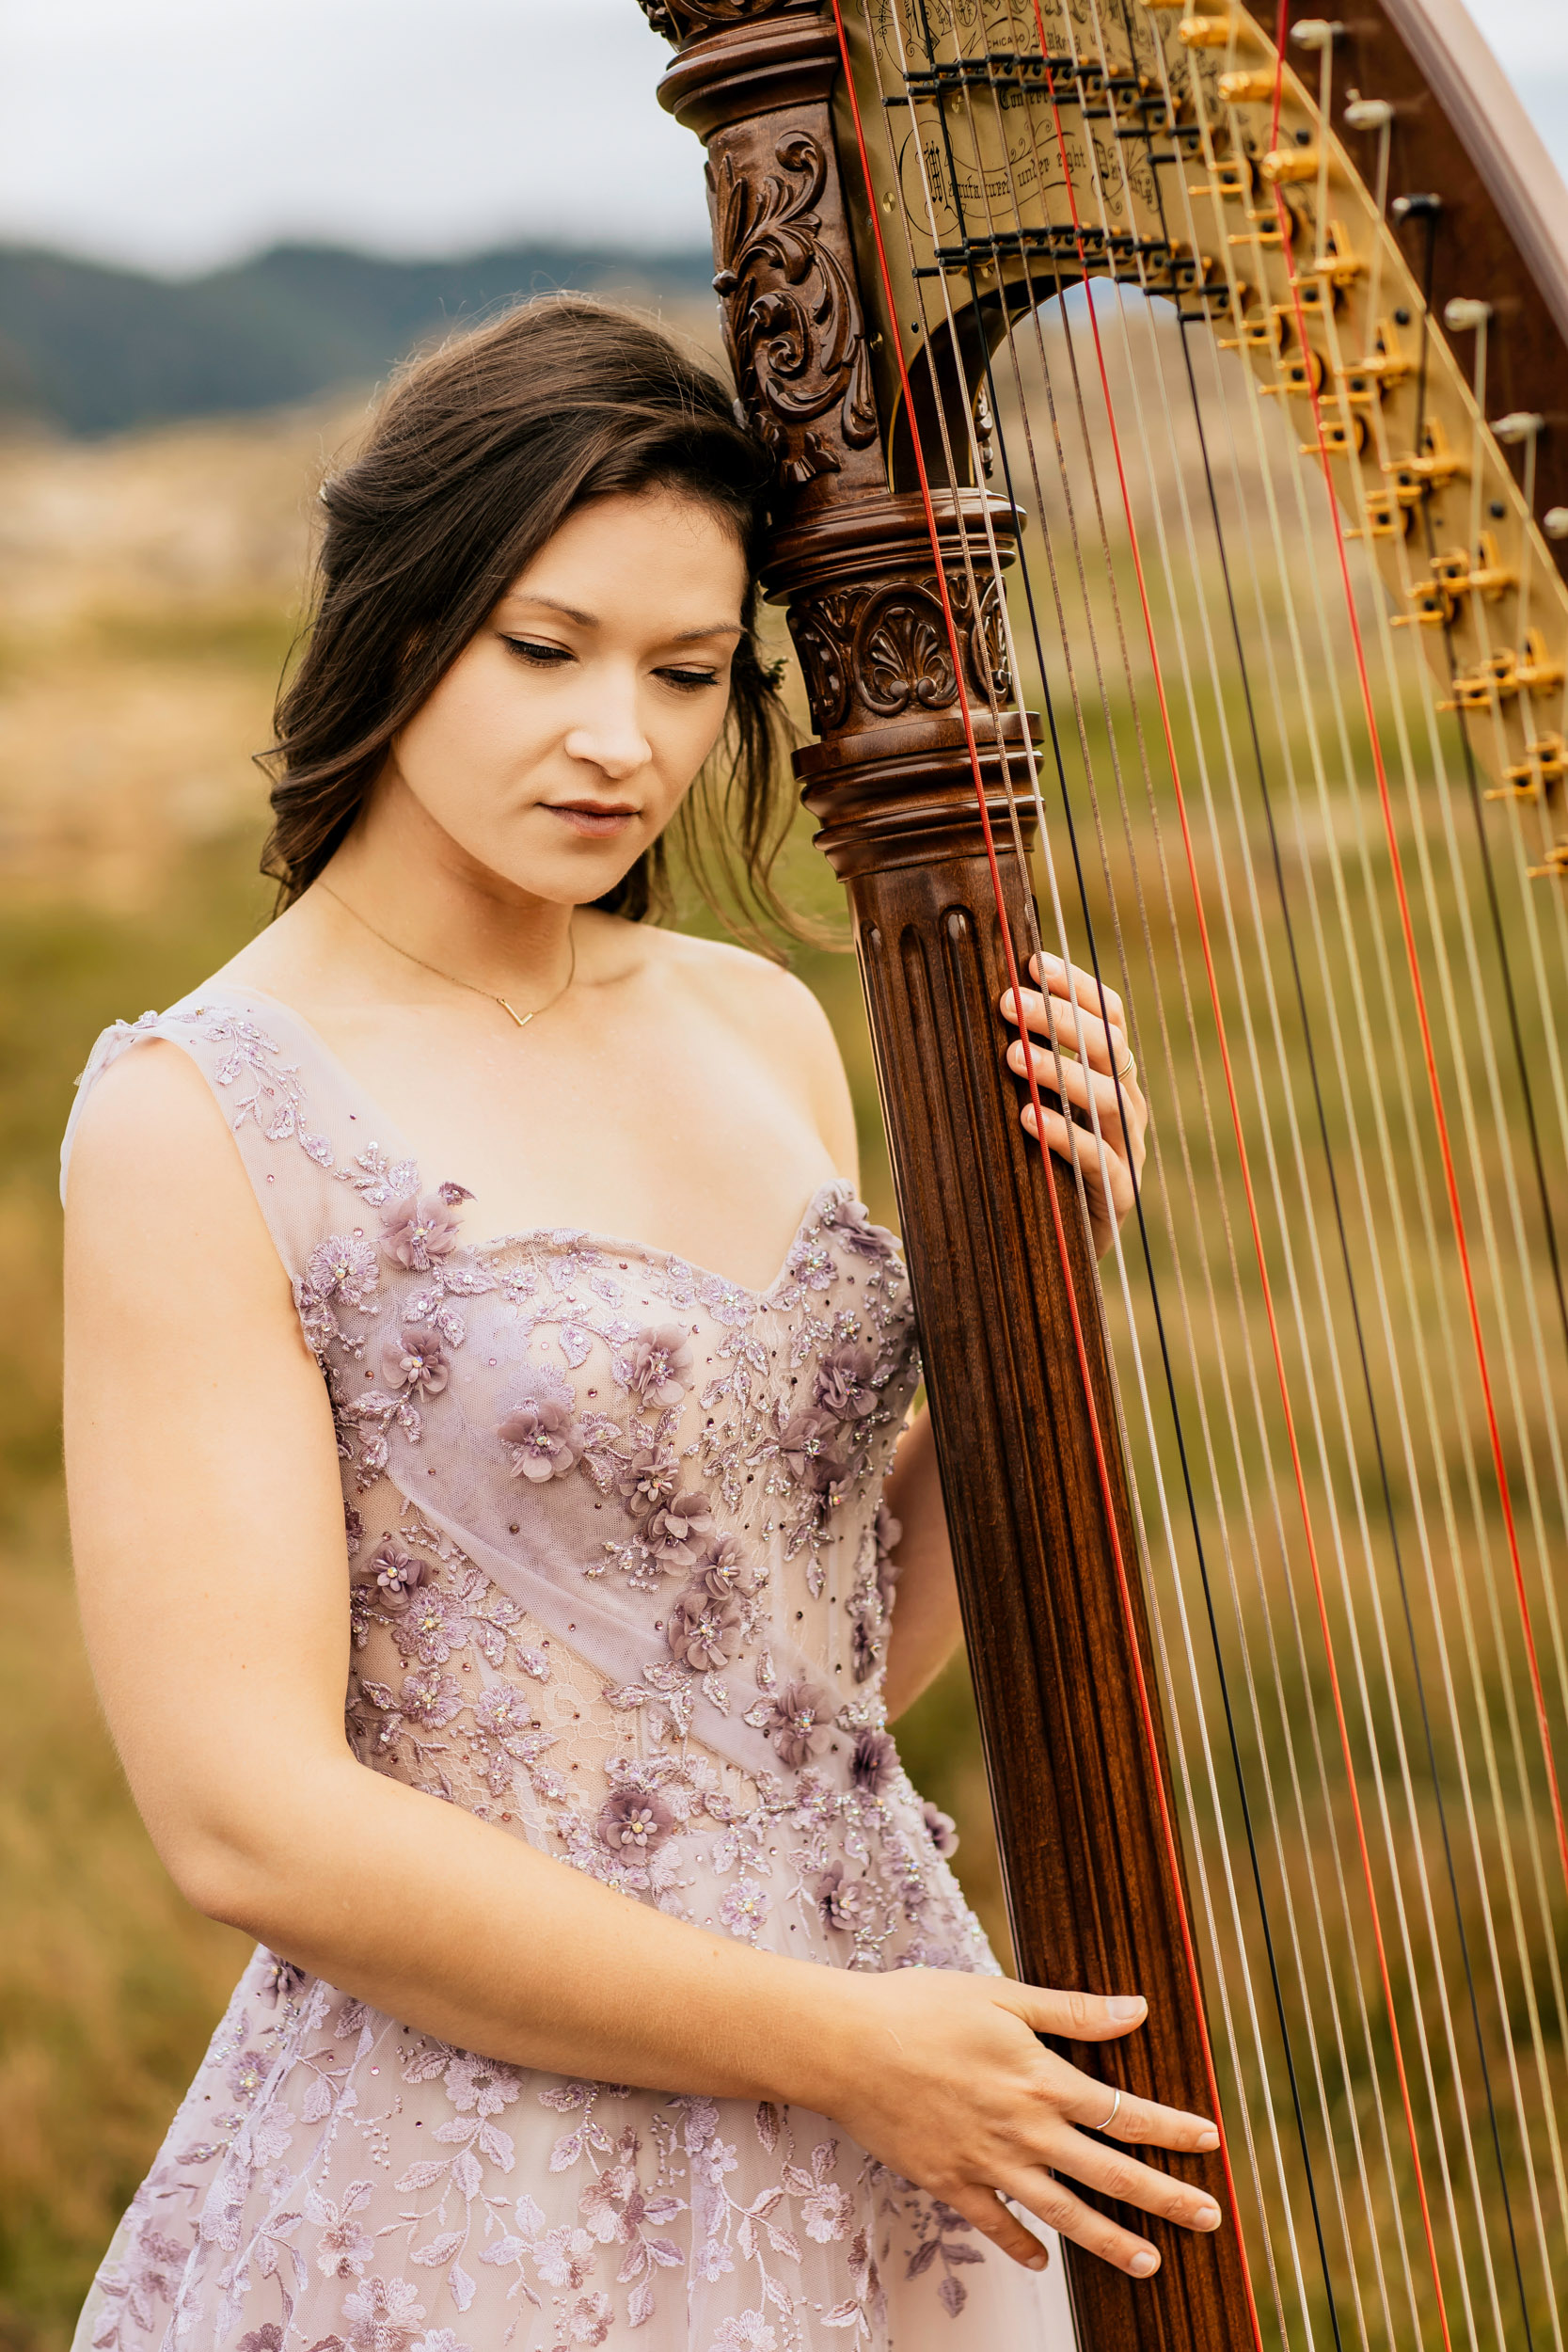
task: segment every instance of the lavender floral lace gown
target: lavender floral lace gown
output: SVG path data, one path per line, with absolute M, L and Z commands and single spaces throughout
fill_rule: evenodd
M 645 1904 L 822 1966 L 995 1968 L 945 1863 L 952 1825 L 911 1789 L 884 1724 L 881 1680 L 893 1581 L 879 1487 L 917 1374 L 907 1282 L 894 1242 L 835 1182 L 810 1202 L 779 1278 L 761 1294 L 641 1246 L 565 1230 L 468 1242 L 460 1170 L 417 1168 L 387 1121 L 296 1014 L 256 993 L 212 986 L 171 1010 L 104 1033 L 82 1087 L 144 1039 L 172 1040 L 204 1071 L 230 1120 L 335 1402 L 346 1506 L 347 1736 L 363 1764 L 466 1809 Z M 635 2342 L 652 2352 L 1057 2351 L 1070 2343 L 1058 2260 L 1040 2280 L 1000 2257 L 951 2210 L 880 2168 L 832 2122 L 791 2107 L 646 2091 L 526 2071 L 437 2042 L 260 1948 L 93 2285 L 75 2343 L 86 2352 L 543 2352 Z

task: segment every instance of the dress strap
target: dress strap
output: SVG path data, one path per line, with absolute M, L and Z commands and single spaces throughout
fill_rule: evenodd
M 157 1040 L 177 1045 L 200 1068 L 224 1113 L 286 1269 L 297 1285 L 316 1247 L 340 1230 L 355 1232 L 365 1215 L 420 1192 L 419 1168 L 408 1149 L 339 1065 L 304 1018 L 275 999 L 235 987 L 209 984 L 162 1013 L 145 1012 L 136 1022 L 116 1022 L 100 1036 L 77 1084 L 77 1095 L 60 1149 L 62 1201 L 70 1156 L 83 1105 L 102 1074 L 133 1047 Z

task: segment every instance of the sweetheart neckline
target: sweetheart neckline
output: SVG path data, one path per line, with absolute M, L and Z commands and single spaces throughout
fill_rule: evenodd
M 568 1226 L 538 1227 L 504 1232 L 483 1239 L 458 1243 L 462 1255 L 483 1257 L 529 1244 L 569 1240 L 614 1253 L 625 1251 L 649 1262 L 678 1267 L 759 1307 L 784 1286 L 801 1236 L 829 1194 L 855 1198 L 855 1187 L 847 1177 L 832 1176 L 818 1184 L 807 1200 L 787 1242 L 780 1266 L 766 1286 L 758 1290 L 670 1249 L 642 1241 Z M 401 1154 L 419 1171 L 421 1161 L 397 1122 L 342 1060 L 317 1026 L 293 1006 L 258 987 L 219 982 L 193 994 L 193 1009 L 198 1009 L 214 994 L 276 1008 L 301 1030 L 331 1071 L 366 1104 L 403 1149 Z

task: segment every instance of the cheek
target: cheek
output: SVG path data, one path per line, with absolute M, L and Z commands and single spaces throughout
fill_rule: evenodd
M 705 695 L 671 709 L 666 704 L 652 723 L 657 732 L 657 766 L 676 800 L 688 789 L 723 737 L 728 708 L 727 695 L 715 694 L 711 700 Z
M 396 739 L 395 753 L 403 779 L 421 803 L 449 822 L 455 814 L 480 818 L 495 796 L 515 786 L 531 756 L 530 729 L 516 699 L 500 691 L 486 662 L 463 655 Z

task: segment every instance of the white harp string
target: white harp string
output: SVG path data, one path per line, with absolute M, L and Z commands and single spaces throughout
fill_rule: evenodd
M 1412 985 L 1387 915 L 1386 840 L 1366 778 L 1365 725 L 1346 667 L 1344 588 L 1325 537 L 1323 467 L 1296 453 L 1287 391 L 1188 326 L 1177 358 L 1140 259 L 1141 296 L 1096 279 L 1089 318 L 1059 294 L 1061 261 L 1022 246 L 1023 290 L 1008 294 L 999 239 L 1024 217 L 1015 164 L 1047 184 L 1054 135 L 1036 89 L 1005 120 L 995 73 L 939 94 L 938 116 L 1003 162 L 953 190 L 962 247 L 990 250 L 1008 326 L 993 358 L 970 363 L 947 271 L 911 277 L 924 346 L 988 397 L 1008 494 L 1033 496 L 1039 534 L 1020 546 L 1011 604 L 990 512 L 953 542 L 974 626 L 992 589 L 1014 693 L 1045 695 L 1050 737 L 996 761 L 1014 852 L 1034 834 L 1044 925 L 1025 914 L 1027 947 L 1085 936 L 1102 987 L 1107 945 L 1154 1118 L 1136 1211 L 1096 1281 L 1112 1341 L 1113 1380 L 1216 2028 L 1214 2045 L 1254 2271 L 1280 2346 L 1435 2342 L 1440 2296 L 1456 2347 L 1515 2341 L 1514 2285 L 1560 2352 L 1568 2187 L 1559 2115 L 1568 2039 L 1552 1861 L 1536 1807 L 1542 1768 L 1470 1375 L 1470 1343 L 1418 1053 L 1404 1029 Z M 1420 649 L 1396 647 L 1370 537 L 1356 577 L 1402 823 L 1477 1235 L 1483 1313 L 1560 1712 L 1568 1710 L 1568 1658 L 1549 1567 L 1568 1527 L 1560 1352 L 1542 1311 L 1523 1139 L 1491 1032 L 1477 876 L 1461 839 L 1452 747 Z M 856 0 L 859 45 L 903 96 L 906 33 L 932 56 L 1036 52 L 1048 18 L 1020 0 Z M 1554 883 L 1548 912 L 1527 894 L 1517 938 L 1525 1018 L 1541 1025 L 1553 1150 L 1568 1145 L 1568 1079 L 1549 1015 L 1556 963 L 1568 978 L 1568 913 Z M 1218 966 L 1212 1001 L 1172 866 L 1198 891 L 1143 723 L 1148 663 L 1165 668 Z M 893 106 L 865 109 L 913 273 L 919 234 L 941 246 L 940 135 L 899 158 Z M 1109 68 L 1149 21 L 1113 0 L 1042 0 L 1064 50 Z M 1082 129 L 1076 188 L 1091 230 L 1132 209 L 1132 145 Z M 931 480 L 983 485 L 988 465 L 973 416 L 936 403 Z M 1148 546 L 1148 660 L 1131 637 L 1117 569 L 1123 533 Z M 1512 896 L 1546 810 L 1509 801 L 1494 846 Z M 1325 254 L 1332 42 L 1314 60 L 1322 126 L 1310 266 Z M 1184 92 L 1211 188 L 1223 119 L 1187 50 Z M 1166 230 L 1201 246 L 1182 162 L 1158 184 Z M 1338 1649 L 1352 1719 L 1342 1740 L 1310 1697 Z M 1069 1000 L 1046 1042 L 1059 1083 L 1071 1047 L 1085 1069 L 1084 1009 Z M 1222 998 L 1242 1094 L 1233 1118 L 1212 1096 Z M 1125 412 L 1129 477 L 1101 483 L 1101 405 L 1110 434 Z M 1333 302 L 1322 412 L 1348 418 Z M 1414 2164 L 1429 2174 L 1437 2249 L 1431 2265 L 1410 2195 Z M 1077 1190 L 1106 1146 L 1094 1099 L 1074 1155 Z M 1284 1353 L 1268 1369 L 1259 1283 L 1277 1290 Z M 1408 2143 L 1389 2037 L 1396 2014 L 1416 2099 Z M 1240 1178 L 1243 1152 L 1259 1169 L 1256 1272 Z M 1280 1431 L 1294 1401 L 1305 1467 L 1295 1493 Z M 1373 322 L 1398 248 L 1372 239 Z M 973 699 L 999 721 L 1004 698 L 981 654 Z M 1363 1869 L 1350 1828 L 1359 1783 L 1372 1851 Z M 1484 333 L 1471 388 L 1477 450 L 1484 421 Z M 1170 69 L 1159 40 L 1146 42 L 1175 123 Z M 1376 139 L 1375 202 L 1386 209 L 1387 125 Z M 1240 316 L 1238 253 L 1223 250 L 1232 316 Z M 1352 465 L 1353 520 L 1368 530 L 1365 485 Z M 1270 2015 L 1259 1938 L 1281 1973 Z M 1393 1979 L 1378 1988 L 1383 1914 Z M 1504 2243 L 1492 2171 L 1512 2200 Z M 1490 2070 L 1481 2102 L 1468 2034 Z M 1227 697 L 1240 675 L 1248 723 Z

